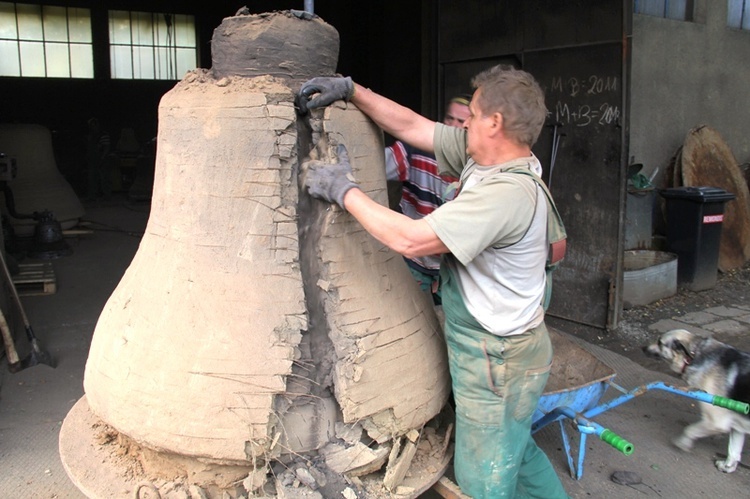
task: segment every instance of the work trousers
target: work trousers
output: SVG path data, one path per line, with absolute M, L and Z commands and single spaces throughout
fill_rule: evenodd
M 545 324 L 517 336 L 501 337 L 486 331 L 467 310 L 454 275 L 445 267 L 441 272 L 441 293 L 445 318 L 445 331 L 456 411 L 456 442 L 454 460 L 455 477 L 462 491 L 476 499 L 519 498 L 534 498 L 555 499 L 568 497 L 548 458 L 537 446 L 530 433 L 532 417 L 549 375 L 552 357 L 551 343 Z

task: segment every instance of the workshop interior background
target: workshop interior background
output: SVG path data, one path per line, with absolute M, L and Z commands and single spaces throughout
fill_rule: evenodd
M 750 102 L 750 2 L 746 0 L 625 1 L 621 0 L 494 2 L 478 0 L 417 0 L 354 2 L 347 0 L 317 0 L 314 12 L 338 30 L 341 38 L 338 72 L 434 119 L 441 119 L 442 102 L 455 92 L 468 91 L 468 78 L 483 68 L 501 62 L 525 68 L 539 79 L 547 94 L 550 119 L 535 149 L 569 231 L 570 254 L 556 274 L 556 291 L 550 311 L 553 317 L 603 328 L 616 326 L 622 309 L 623 254 L 625 250 L 659 248 L 664 225 L 658 196 L 651 196 L 644 212 L 648 222 L 629 220 L 626 205 L 639 201 L 628 195 L 629 165 L 643 165 L 639 171 L 657 188 L 673 186 L 674 157 L 692 128 L 705 125 L 717 131 L 732 151 L 740 170 L 750 162 L 750 119 L 743 103 Z M 51 130 L 56 166 L 81 199 L 87 196 L 86 153 L 87 122 L 94 116 L 111 135 L 114 154 L 113 190 L 127 194 L 137 176 L 153 168 L 158 102 L 191 68 L 211 68 L 211 35 L 222 20 L 243 8 L 251 13 L 303 8 L 303 1 L 95 0 L 0 2 L 0 124 L 39 124 Z M 18 24 L 42 17 L 46 22 L 22 34 L 9 20 Z

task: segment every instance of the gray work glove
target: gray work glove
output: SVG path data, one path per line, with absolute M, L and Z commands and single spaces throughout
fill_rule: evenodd
M 338 100 L 350 101 L 354 94 L 354 83 L 350 77 L 317 77 L 309 80 L 302 85 L 296 99 L 299 112 L 303 115 L 307 114 L 308 110 L 314 108 L 325 107 Z M 312 94 L 319 94 L 311 99 L 309 98 Z
M 348 153 L 344 145 L 338 145 L 337 151 L 338 159 L 338 163 L 332 164 L 328 164 L 317 160 L 308 162 L 306 166 L 307 170 L 305 176 L 305 184 L 311 196 L 337 204 L 344 210 L 344 196 L 350 189 L 358 187 L 354 179 L 352 168 L 349 162 Z

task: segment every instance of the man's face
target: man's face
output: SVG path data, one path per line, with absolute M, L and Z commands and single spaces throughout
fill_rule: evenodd
M 465 120 L 463 126 L 467 131 L 467 154 L 473 158 L 478 164 L 483 165 L 483 154 L 485 141 L 492 124 L 492 117 L 484 116 L 478 104 L 478 101 L 481 89 L 478 89 L 474 94 L 469 107 L 469 114 Z
M 447 108 L 443 122 L 445 125 L 462 128 L 464 123 L 470 114 L 469 107 L 452 101 Z

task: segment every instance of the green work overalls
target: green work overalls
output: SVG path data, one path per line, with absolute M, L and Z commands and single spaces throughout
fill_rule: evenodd
M 552 499 L 568 497 L 557 475 L 547 457 L 537 446 L 530 434 L 532 417 L 548 378 L 552 359 L 552 349 L 545 323 L 518 336 L 501 337 L 488 332 L 472 316 L 467 309 L 452 271 L 444 264 L 441 270 L 441 293 L 445 318 L 445 331 L 456 411 L 456 441 L 454 461 L 455 476 L 462 491 L 476 499 L 519 498 L 537 498 Z

